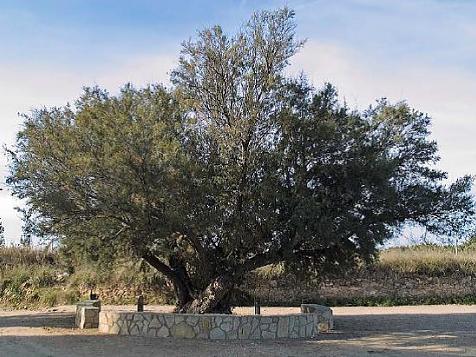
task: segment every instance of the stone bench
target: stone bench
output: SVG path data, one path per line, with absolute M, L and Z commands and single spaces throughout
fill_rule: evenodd
M 101 309 L 101 302 L 98 300 L 88 300 L 78 303 L 76 306 L 75 325 L 81 329 L 98 328 L 99 324 L 99 316 Z

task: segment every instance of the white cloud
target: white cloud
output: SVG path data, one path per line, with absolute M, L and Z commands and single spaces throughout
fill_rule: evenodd
M 126 81 L 138 86 L 142 86 L 151 83 L 159 82 L 168 83 L 168 73 L 175 65 L 174 56 L 158 55 L 133 58 L 111 65 L 105 69 L 93 69 L 76 72 L 74 68 L 58 68 L 38 67 L 21 64 L 15 65 L 7 64 L 0 65 L 0 141 L 11 141 L 13 134 L 18 128 L 20 121 L 17 114 L 27 112 L 34 108 L 45 106 L 59 106 L 75 99 L 81 92 L 83 86 L 89 86 L 98 85 L 115 93 Z
M 472 107 L 476 93 L 476 77 L 472 74 L 456 68 L 426 65 L 422 63 L 378 63 L 369 55 L 332 44 L 309 41 L 293 61 L 291 70 L 295 73 L 302 69 L 316 86 L 328 81 L 336 85 L 340 93 L 351 107 L 365 108 L 379 98 L 386 97 L 393 101 L 406 100 L 411 106 L 428 114 L 433 118 L 433 135 L 439 144 L 442 160 L 438 165 L 449 172 L 451 179 L 466 174 L 476 175 L 476 145 L 473 144 L 476 131 L 476 112 Z
M 163 55 L 145 56 L 123 60 L 111 65 L 104 70 L 98 68 L 83 72 L 78 72 L 73 68 L 54 68 L 36 67 L 29 64 L 0 64 L 0 145 L 13 146 L 16 133 L 20 127 L 21 121 L 17 114 L 28 112 L 34 108 L 45 106 L 60 106 L 72 101 L 80 95 L 83 86 L 89 86 L 98 85 L 114 93 L 126 82 L 130 82 L 137 86 L 159 82 L 166 83 L 168 79 L 168 73 L 175 65 L 175 56 Z M 7 241 L 18 240 L 21 230 L 20 218 L 14 208 L 20 204 L 8 191 L 0 191 L 0 218 L 4 224 Z M 5 188 L 3 184 L 6 171 L 6 157 L 2 154 L 0 158 L 0 169 L 1 187 Z
M 379 63 L 369 54 L 330 43 L 318 42 L 310 40 L 292 62 L 291 72 L 295 74 L 303 69 L 316 86 L 328 81 L 336 85 L 348 104 L 362 109 L 381 97 L 386 97 L 393 101 L 407 100 L 411 106 L 428 113 L 434 119 L 433 134 L 440 146 L 442 158 L 440 166 L 449 172 L 452 179 L 465 174 L 476 174 L 476 147 L 472 144 L 476 130 L 476 112 L 472 110 L 471 105 L 476 97 L 476 75 L 454 68 L 426 65 L 422 63 Z M 131 58 L 110 65 L 104 70 L 97 68 L 82 72 L 75 72 L 74 68 L 55 69 L 16 65 L 0 67 L 0 143 L 12 144 L 20 122 L 17 116 L 17 112 L 26 112 L 33 108 L 42 106 L 61 105 L 76 98 L 80 94 L 82 85 L 97 85 L 114 92 L 127 81 L 139 86 L 155 82 L 167 82 L 169 72 L 175 65 L 176 55 L 172 54 Z M 4 191 L 0 195 L 0 216 L 5 224 L 7 237 L 15 240 L 19 237 L 21 224 L 13 207 L 19 204 Z M 5 169 L 5 159 L 0 155 L 0 175 Z

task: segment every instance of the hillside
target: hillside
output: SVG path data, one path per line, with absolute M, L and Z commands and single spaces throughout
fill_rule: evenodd
M 281 266 L 273 266 L 262 268 L 250 275 L 236 295 L 236 303 L 244 304 L 251 303 L 255 296 L 265 305 L 296 305 L 302 302 L 319 302 L 331 305 L 388 305 L 446 303 L 476 303 L 476 249 L 469 247 L 463 248 L 456 254 L 452 248 L 429 246 L 420 246 L 411 248 L 395 248 L 382 251 L 378 261 L 369 266 L 363 266 L 344 276 L 338 275 L 320 282 L 300 281 L 283 271 Z M 140 292 L 144 294 L 148 303 L 173 303 L 172 289 L 162 277 L 143 264 L 133 264 L 124 261 L 103 269 L 87 263 L 73 268 L 63 262 L 60 254 L 37 249 L 12 247 L 0 249 L 0 307 L 5 308 L 28 308 L 70 304 L 86 297 L 92 288 L 105 303 L 121 304 L 132 303 Z

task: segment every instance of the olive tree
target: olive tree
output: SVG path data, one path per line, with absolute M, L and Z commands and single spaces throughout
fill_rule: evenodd
M 268 264 L 283 263 L 304 274 L 325 274 L 374 257 L 377 246 L 393 236 L 407 222 L 423 225 L 431 232 L 443 232 L 456 216 L 472 216 L 471 177 L 464 177 L 446 185 L 446 173 L 434 167 L 439 158 L 436 143 L 429 138 L 430 117 L 401 102 L 394 104 L 381 100 L 364 112 L 351 110 L 339 102 L 336 90 L 329 84 L 316 91 L 303 79 L 289 79 L 284 72 L 290 59 L 304 43 L 295 39 L 294 13 L 286 8 L 278 11 L 256 13 L 235 36 L 227 36 L 219 26 L 199 32 L 197 39 L 184 43 L 178 66 L 172 74 L 173 88 L 154 86 L 138 90 L 126 85 L 116 97 L 98 88 L 87 89 L 73 106 L 38 110 L 26 116 L 15 147 L 11 149 L 11 174 L 8 181 L 14 193 L 24 200 L 37 217 L 37 225 L 44 231 L 68 244 L 94 243 L 98 250 L 121 252 L 145 261 L 166 277 L 174 285 L 178 312 L 230 312 L 230 294 L 250 271 Z

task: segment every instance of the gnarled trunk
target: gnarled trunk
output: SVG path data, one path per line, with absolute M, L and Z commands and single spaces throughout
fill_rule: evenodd
M 192 291 L 191 284 L 183 266 L 177 261 L 173 260 L 170 268 L 153 254 L 148 253 L 143 255 L 143 259 L 149 264 L 164 275 L 173 285 L 177 301 L 177 305 L 175 311 L 181 313 L 231 313 L 231 308 L 227 298 L 230 291 L 234 286 L 234 280 L 228 275 L 222 275 L 213 279 L 203 291 Z
M 201 314 L 206 313 L 231 313 L 231 307 L 227 298 L 231 290 L 234 286 L 234 281 L 230 276 L 222 275 L 213 279 L 209 285 L 201 292 L 191 302 L 179 307 L 179 312 L 193 313 L 197 313 Z
M 144 260 L 160 272 L 173 284 L 177 300 L 175 312 L 182 313 L 231 313 L 230 296 L 233 289 L 239 280 L 247 272 L 269 263 L 277 261 L 278 254 L 267 252 L 267 253 L 255 256 L 242 264 L 231 273 L 215 276 L 205 288 L 199 289 L 193 285 L 183 262 L 179 257 L 169 257 L 169 265 L 164 263 L 157 257 L 151 253 L 147 253 L 142 256 Z

